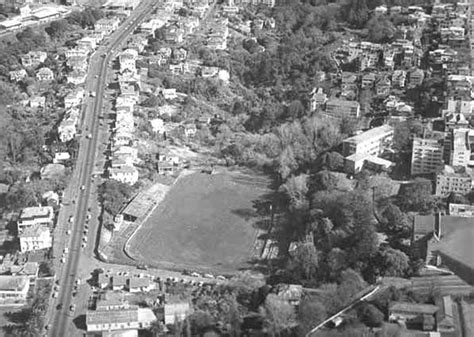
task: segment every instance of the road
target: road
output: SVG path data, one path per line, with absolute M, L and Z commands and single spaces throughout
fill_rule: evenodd
M 72 301 L 72 294 L 76 279 L 77 271 L 81 255 L 81 245 L 83 238 L 84 225 L 89 206 L 90 195 L 95 192 L 95 186 L 91 180 L 99 142 L 99 116 L 101 112 L 106 84 L 107 68 L 119 46 L 145 17 L 151 12 L 154 2 L 150 0 L 145 0 L 140 5 L 122 25 L 109 37 L 107 45 L 99 47 L 95 53 L 90 57 L 88 77 L 86 87 L 85 107 L 83 111 L 82 134 L 80 141 L 80 147 L 73 176 L 64 197 L 75 200 L 60 212 L 55 239 L 54 255 L 58 260 L 64 247 L 68 247 L 69 251 L 65 264 L 58 264 L 57 277 L 60 286 L 57 300 L 52 305 L 54 314 L 51 322 L 49 335 L 61 337 L 67 335 L 68 325 L 74 314 L 70 309 Z M 66 220 L 69 214 L 75 216 L 71 236 L 64 236 Z M 89 92 L 96 92 L 95 97 L 89 97 Z M 90 133 L 92 136 L 91 140 L 85 136 Z M 70 239 L 68 244 L 62 240 Z M 60 303 L 60 308 L 55 310 Z M 105 52 L 106 57 L 102 57 Z

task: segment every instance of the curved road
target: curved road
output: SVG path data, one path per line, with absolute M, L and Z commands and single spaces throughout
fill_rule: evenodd
M 58 272 L 60 289 L 57 300 L 53 302 L 54 312 L 51 327 L 50 336 L 66 337 L 70 319 L 75 315 L 69 310 L 72 302 L 72 294 L 81 253 L 81 244 L 86 216 L 88 209 L 92 185 L 91 176 L 93 172 L 98 145 L 99 123 L 98 119 L 102 108 L 106 83 L 107 67 L 117 48 L 129 35 L 142 20 L 158 5 L 151 0 L 145 0 L 140 5 L 122 25 L 110 36 L 108 45 L 99 47 L 95 53 L 90 57 L 89 74 L 86 87 L 86 95 L 89 102 L 83 112 L 82 137 L 80 141 L 80 148 L 76 164 L 76 168 L 70 184 L 73 186 L 76 203 L 72 210 L 74 215 L 74 227 L 71 234 L 71 241 L 64 246 L 69 248 L 69 254 L 65 264 L 61 265 Z M 89 91 L 96 92 L 95 99 L 89 98 Z M 85 138 L 88 133 L 92 133 L 92 139 Z M 56 304 L 62 304 L 61 308 L 56 311 Z M 66 225 L 59 222 L 58 226 Z M 79 187 L 84 185 L 84 191 Z M 56 246 L 55 251 L 59 252 Z M 102 57 L 105 52 L 106 57 Z

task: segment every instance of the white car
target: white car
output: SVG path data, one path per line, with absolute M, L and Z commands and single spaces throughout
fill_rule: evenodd
M 83 185 L 80 187 L 81 191 L 85 190 L 85 185 Z
M 74 220 L 74 217 L 72 216 L 69 217 L 69 221 L 71 224 Z
M 84 236 L 83 239 L 84 242 L 87 242 L 87 236 Z
M 205 279 L 206 278 L 214 279 L 214 276 L 210 274 L 205 274 L 203 275 Z
M 66 233 L 66 235 L 70 235 L 71 234 L 71 230 L 67 230 Z
M 87 245 L 86 241 L 85 243 L 84 241 L 81 245 L 82 248 L 85 248 Z
M 66 248 L 65 247 L 63 251 L 65 255 L 66 254 L 69 252 L 69 251 L 67 247 Z
M 62 262 L 60 263 L 65 263 L 66 260 L 65 257 L 62 257 L 60 261 Z

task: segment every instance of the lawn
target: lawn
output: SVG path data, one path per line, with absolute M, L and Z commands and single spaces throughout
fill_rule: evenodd
M 215 272 L 230 272 L 246 265 L 252 253 L 252 249 L 256 238 L 256 230 L 253 225 L 255 220 L 251 202 L 258 199 L 268 192 L 267 187 L 268 182 L 265 178 L 224 171 L 226 172 L 211 175 L 199 173 L 195 173 L 182 177 L 178 181 L 171 189 L 163 201 L 138 231 L 132 240 L 130 246 L 130 253 L 142 262 L 162 268 L 180 269 L 185 268 L 196 270 Z

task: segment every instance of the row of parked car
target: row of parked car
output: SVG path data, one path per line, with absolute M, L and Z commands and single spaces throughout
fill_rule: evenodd
M 221 275 L 215 276 L 211 274 L 205 273 L 207 274 L 200 274 L 196 272 L 192 272 L 187 270 L 183 270 L 182 274 L 187 276 L 196 277 L 201 277 L 205 278 L 221 280 L 225 280 L 227 279 L 225 276 Z

